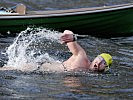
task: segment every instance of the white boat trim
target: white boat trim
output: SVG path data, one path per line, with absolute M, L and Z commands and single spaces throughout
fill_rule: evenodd
M 111 6 L 100 7 L 86 8 L 72 9 L 66 10 L 62 10 L 46 11 L 28 11 L 27 14 L 23 15 L 20 15 L 16 13 L 15 14 L 11 13 L 13 14 L 0 15 L 0 19 L 14 19 L 23 18 L 21 19 L 26 18 L 31 18 L 50 17 L 62 16 L 75 15 L 86 14 L 97 13 L 111 11 L 120 10 L 124 9 L 133 8 L 133 3 L 129 3 L 131 4 L 126 4 Z

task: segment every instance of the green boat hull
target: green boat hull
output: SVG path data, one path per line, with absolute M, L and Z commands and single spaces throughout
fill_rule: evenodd
M 125 36 L 133 35 L 133 9 L 131 6 L 130 8 L 114 10 L 103 11 L 90 13 L 71 14 L 63 14 L 59 16 L 58 15 L 50 16 L 43 16 L 33 17 L 33 14 L 32 17 L 21 17 L 17 16 L 17 18 L 14 18 L 15 16 L 8 18 L 7 17 L 0 19 L 0 32 L 1 34 L 5 34 L 9 32 L 12 34 L 15 34 L 20 32 L 21 31 L 26 29 L 27 27 L 36 25 L 36 27 L 41 27 L 39 26 L 46 28 L 59 31 L 62 32 L 67 29 L 67 30 L 71 30 L 76 33 L 82 35 L 82 34 L 106 37 Z

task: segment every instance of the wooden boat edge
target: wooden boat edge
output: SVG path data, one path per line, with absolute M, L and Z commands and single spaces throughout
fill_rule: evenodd
M 24 15 L 15 14 L 11 15 L 13 14 L 9 15 L 10 14 L 6 15 L 0 15 L 0 19 L 6 19 L 11 18 L 9 19 L 14 18 L 31 18 L 44 17 L 48 17 L 61 16 L 74 15 L 85 14 L 102 12 L 111 11 L 125 9 L 131 8 L 133 7 L 133 3 L 129 3 L 129 4 L 116 5 L 112 6 L 96 7 L 90 8 L 82 8 L 74 9 L 62 10 L 46 11 L 26 11 L 28 12 Z
M 71 9 L 65 10 L 61 10 L 47 11 L 30 11 L 26 14 L 29 15 L 27 14 L 31 15 L 34 14 L 32 15 L 36 14 L 38 15 L 47 14 L 58 14 L 62 13 L 60 14 L 67 13 L 80 13 L 85 12 L 86 13 L 87 12 L 88 13 L 101 12 L 114 10 L 118 10 L 128 8 L 132 8 L 133 7 L 133 3 L 131 3 L 127 4 L 117 5 L 111 6 L 107 6 L 99 7 L 85 8 Z

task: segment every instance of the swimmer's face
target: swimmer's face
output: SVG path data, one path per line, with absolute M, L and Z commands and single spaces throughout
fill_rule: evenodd
M 93 61 L 90 66 L 90 70 L 98 72 L 101 72 L 105 70 L 105 67 L 107 67 L 105 60 L 100 56 L 96 57 Z

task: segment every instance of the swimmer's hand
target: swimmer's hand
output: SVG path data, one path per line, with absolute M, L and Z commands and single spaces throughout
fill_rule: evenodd
M 72 31 L 66 30 L 65 30 L 60 38 L 62 44 L 65 43 L 71 42 L 75 41 L 74 34 Z

